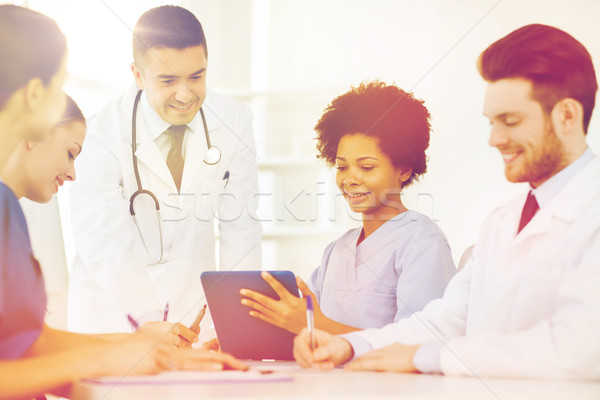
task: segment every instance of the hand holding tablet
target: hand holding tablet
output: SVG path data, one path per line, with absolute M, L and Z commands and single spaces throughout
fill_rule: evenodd
M 249 314 L 266 322 L 287 330 L 297 335 L 307 324 L 306 316 L 307 304 L 305 299 L 308 296 L 315 298 L 315 294 L 311 292 L 303 281 L 299 277 L 295 277 L 297 285 L 302 293 L 304 298 L 300 298 L 295 294 L 290 293 L 283 285 L 268 272 L 262 271 L 261 276 L 277 294 L 277 298 L 272 298 L 259 292 L 248 289 L 241 289 L 240 294 L 245 297 L 240 302 L 249 308 Z
M 277 292 L 284 293 L 297 299 L 303 303 L 303 316 L 305 312 L 305 299 L 300 299 L 295 276 L 291 271 L 270 271 L 269 275 L 279 284 L 276 291 L 261 275 L 261 271 L 212 271 L 202 273 L 201 280 L 213 320 L 220 345 L 223 351 L 231 354 L 240 359 L 252 359 L 257 360 L 264 359 L 293 360 L 293 342 L 294 334 L 285 329 L 271 324 L 250 315 L 249 308 L 241 303 L 243 296 L 239 293 L 243 289 L 250 290 L 275 301 L 280 298 Z

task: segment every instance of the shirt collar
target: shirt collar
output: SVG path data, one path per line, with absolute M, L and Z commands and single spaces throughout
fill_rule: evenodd
M 170 127 L 170 124 L 162 119 L 150 105 L 145 92 L 143 92 L 140 101 L 140 107 L 145 127 L 144 128 L 152 140 L 156 139 Z M 199 112 L 198 112 L 190 123 L 187 124 L 188 128 L 186 132 L 202 132 L 204 128 L 203 127 L 202 119 Z
M 536 199 L 540 208 L 541 209 L 550 202 L 565 185 L 580 171 L 595 157 L 592 152 L 588 147 L 585 152 L 580 157 L 563 169 L 542 184 L 537 188 L 531 190 Z

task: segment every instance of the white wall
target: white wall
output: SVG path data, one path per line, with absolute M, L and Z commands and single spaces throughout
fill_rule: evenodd
M 312 95 L 311 107 L 298 107 L 296 112 L 286 112 L 284 121 L 288 135 L 302 136 L 308 141 L 314 136 L 312 127 L 330 98 L 323 99 L 322 93 L 343 93 L 352 85 L 364 80 L 377 79 L 395 83 L 423 99 L 431 112 L 434 132 L 429 151 L 429 171 L 419 183 L 406 190 L 405 200 L 408 205 L 434 217 L 446 232 L 457 262 L 463 250 L 474 241 L 480 224 L 489 212 L 524 190 L 523 185 L 510 184 L 504 179 L 502 162 L 498 153 L 487 145 L 488 123 L 481 113 L 485 85 L 476 70 L 476 58 L 489 44 L 521 26 L 532 23 L 545 23 L 564 29 L 584 43 L 600 69 L 600 32 L 596 20 L 600 12 L 600 2 L 592 0 L 565 1 L 547 0 L 457 0 L 453 1 L 345 0 L 308 1 L 282 0 L 254 0 L 254 10 L 268 10 L 258 31 L 269 33 L 267 41 L 252 41 L 251 63 L 247 63 L 248 47 L 219 54 L 219 59 L 211 61 L 211 69 L 221 69 L 217 64 L 239 67 L 235 81 L 229 81 L 227 75 L 219 74 L 212 84 L 221 87 L 234 87 L 240 84 L 239 75 L 261 75 L 251 67 L 260 64 L 267 75 L 254 90 L 275 93 L 297 93 L 286 101 L 305 104 Z M 213 36 L 224 42 L 248 44 L 248 30 L 256 35 L 256 27 L 238 31 L 236 21 L 251 19 L 245 0 L 220 1 L 219 18 L 203 21 L 209 42 Z M 278 152 L 276 135 L 260 128 L 256 132 L 259 143 L 269 144 L 258 148 L 261 153 Z M 600 149 L 599 117 L 594 117 L 590 129 L 590 145 L 597 153 Z M 213 2 L 183 2 L 198 11 L 210 8 Z M 278 107 L 285 107 L 285 99 L 278 102 Z M 255 60 L 256 53 L 268 59 Z M 311 257 L 318 258 L 319 248 Z
M 193 10 L 204 25 L 209 47 L 209 84 L 239 94 L 244 92 L 276 94 L 277 107 L 271 107 L 271 121 L 258 113 L 255 127 L 260 157 L 287 152 L 291 142 L 302 144 L 301 155 L 311 152 L 312 127 L 331 98 L 363 80 L 378 79 L 395 83 L 423 99 L 431 112 L 434 131 L 429 152 L 429 172 L 422 180 L 404 193 L 407 205 L 433 216 L 445 231 L 457 262 L 463 250 L 475 240 L 478 227 L 491 210 L 524 190 L 523 186 L 505 182 L 501 157 L 487 145 L 488 123 L 481 113 L 485 85 L 476 71 L 475 59 L 486 46 L 518 27 L 531 23 L 549 23 L 571 33 L 585 45 L 600 69 L 600 30 L 597 19 L 600 14 L 600 2 L 595 0 L 453 0 L 303 0 L 183 0 L 182 4 Z M 130 46 L 130 29 L 142 10 L 163 2 L 83 1 L 31 0 L 29 4 L 55 17 L 68 35 L 71 52 L 69 66 L 73 74 L 66 90 L 77 98 L 87 116 L 95 112 L 129 80 Z M 301 275 L 305 276 L 316 264 L 326 243 L 321 239 L 308 249 L 286 238 L 286 255 L 303 254 Z M 600 151 L 600 123 L 596 115 L 590 125 L 589 144 L 595 152 Z M 59 225 L 47 224 L 42 230 L 57 230 Z M 307 168 L 306 173 L 320 176 L 322 172 Z M 431 194 L 432 203 L 428 203 L 428 197 L 419 194 Z
M 481 113 L 485 85 L 477 73 L 475 65 L 477 57 L 489 44 L 519 27 L 531 23 L 547 23 L 566 30 L 585 44 L 600 69 L 600 32 L 596 20 L 600 12 L 600 1 L 496 0 L 425 1 L 349 0 L 309 1 L 274 0 L 269 2 L 270 8 L 268 53 L 269 89 L 273 91 L 313 91 L 337 89 L 339 94 L 364 79 L 381 79 L 388 82 L 394 82 L 425 100 L 431 112 L 434 131 L 429 152 L 429 172 L 420 183 L 408 189 L 404 198 L 409 205 L 428 213 L 427 198 L 418 194 L 429 193 L 433 199 L 433 217 L 437 219 L 450 240 L 457 262 L 464 248 L 474 241 L 478 227 L 491 210 L 524 190 L 522 185 L 508 184 L 504 179 L 502 162 L 498 153 L 487 145 L 488 123 Z M 597 116 L 590 127 L 590 144 L 595 151 L 600 150 L 600 136 Z M 298 120 L 318 121 L 319 113 L 298 116 Z M 315 136 L 308 124 L 304 127 L 306 138 Z M 296 121 L 288 120 L 289 127 Z

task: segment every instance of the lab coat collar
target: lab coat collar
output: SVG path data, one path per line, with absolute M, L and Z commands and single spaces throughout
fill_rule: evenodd
M 584 211 L 600 190 L 600 157 L 594 156 L 592 160 L 587 163 L 563 188 L 548 205 L 548 212 L 558 218 L 572 223 Z
M 162 119 L 150 105 L 147 98 L 146 92 L 144 91 L 141 96 L 138 110 L 142 117 L 143 125 L 141 124 L 137 127 L 138 132 L 145 131 L 149 139 L 154 140 L 169 128 L 170 124 Z
M 176 193 L 177 191 L 174 181 L 164 159 L 154 141 L 154 139 L 168 128 L 169 124 L 158 116 L 150 106 L 146 98 L 145 93 L 142 93 L 138 107 L 137 118 L 136 116 L 137 126 L 136 142 L 137 146 L 135 154 L 139 163 L 147 166 L 149 170 L 156 175 Z M 130 118 L 132 117 L 133 105 L 133 100 L 130 108 L 124 112 L 130 112 Z M 129 93 L 135 98 L 137 91 Z M 128 130 L 131 135 L 131 129 Z
M 202 162 L 207 151 L 207 145 L 203 126 L 200 134 L 188 135 L 186 145 L 186 154 L 181 185 L 181 193 L 187 193 L 191 191 L 191 185 L 194 178 L 203 165 L 207 165 Z M 201 116 L 200 119 L 200 124 L 201 123 Z
M 192 183 L 197 174 L 201 173 L 210 174 L 211 168 L 203 162 L 204 156 L 208 149 L 201 115 L 199 112 L 192 122 L 197 130 L 198 134 L 188 136 L 186 144 L 186 156 L 181 185 L 181 193 L 187 193 L 192 191 Z M 224 107 L 220 107 L 215 100 L 215 96 L 213 92 L 209 90 L 202 107 L 204 112 L 207 124 L 208 131 L 213 145 L 218 143 L 217 137 L 218 130 L 223 124 L 222 119 L 219 118 L 219 113 L 223 113 Z M 187 156 L 192 154 L 201 156 Z
M 145 92 L 143 92 L 140 101 L 140 110 L 143 117 L 144 124 L 148 134 L 148 138 L 154 140 L 157 138 L 169 128 L 170 124 L 162 119 L 150 105 Z M 204 127 L 200 113 L 198 112 L 190 123 L 187 124 L 187 133 L 192 133 L 199 132 L 204 136 Z M 207 125 L 208 123 L 208 116 L 207 118 Z M 138 143 L 142 140 L 140 139 Z
M 219 100 L 215 94 L 212 90 L 207 90 L 207 95 L 203 104 L 203 108 L 209 132 L 216 130 L 223 125 L 223 119 L 227 117 L 224 115 L 219 115 L 219 110 L 224 110 L 224 106 L 219 106 L 218 101 Z M 199 122 L 202 124 L 201 118 L 199 114 L 198 116 L 196 116 L 200 118 Z M 201 129 L 204 129 L 201 125 Z
M 146 165 L 166 183 L 170 185 L 172 190 L 176 191 L 171 174 L 154 141 L 160 135 L 169 127 L 168 123 L 161 118 L 150 106 L 144 92 L 140 100 L 140 111 L 137 118 L 139 125 L 144 124 L 144 128 L 138 128 L 137 142 L 138 146 L 136 153 L 138 160 Z M 196 132 L 200 134 L 188 135 L 186 139 L 186 155 L 195 154 L 205 155 L 207 147 L 201 114 L 197 113 L 193 120 L 188 125 L 188 132 Z M 223 107 L 219 108 L 214 94 L 209 90 L 203 106 L 209 134 L 213 134 L 223 124 L 221 119 L 216 110 L 222 110 Z M 194 178 L 203 165 L 203 157 L 186 157 L 181 184 L 181 193 L 188 191 Z
M 208 178 L 213 170 L 216 166 L 209 166 L 203 162 L 206 153 L 208 149 L 201 116 L 199 112 L 194 120 L 198 122 L 199 126 L 198 134 L 188 136 L 186 146 L 186 157 L 181 186 L 181 193 L 187 193 L 192 191 L 192 183 L 195 177 L 199 174 L 205 174 Z M 224 113 L 226 109 L 212 90 L 208 90 L 205 100 L 202 107 L 206 119 L 207 127 L 212 144 L 217 146 L 221 143 L 222 137 L 219 137 L 220 129 L 224 125 L 223 118 L 229 118 Z M 188 157 L 189 154 L 196 154 L 202 156 Z M 222 146 L 221 151 L 226 151 Z
M 159 116 L 150 105 L 145 92 L 143 92 L 139 104 L 138 113 L 143 115 L 143 119 L 138 118 L 138 122 L 143 121 L 146 128 L 140 129 L 148 134 L 146 135 L 140 134 L 138 127 L 137 144 L 141 143 L 146 139 L 154 140 L 166 130 L 170 125 Z M 223 123 L 223 116 L 217 115 L 218 106 L 216 103 L 215 93 L 211 90 L 207 90 L 207 95 L 203 104 L 203 108 L 209 132 L 217 130 Z M 188 125 L 188 132 L 196 132 L 201 133 L 204 137 L 204 127 L 200 113 L 197 113 L 193 120 Z M 131 98 L 127 105 L 123 105 L 124 109 L 132 111 L 134 100 L 138 90 L 139 90 L 135 84 L 129 88 L 127 98 Z
M 154 141 L 150 140 L 145 140 L 137 146 L 135 154 L 139 163 L 145 165 L 164 182 L 169 185 L 173 193 L 177 192 L 175 184 L 170 171 L 164 159 Z
M 590 206 L 590 202 L 597 198 L 597 194 L 600 190 L 600 157 L 596 156 L 569 180 L 559 191 L 534 217 L 523 229 L 516 237 L 516 242 L 520 242 L 526 238 L 536 234 L 545 232 L 551 227 L 553 219 L 559 219 L 571 224 Z M 518 198 L 519 207 L 510 207 L 516 214 L 510 220 L 518 224 L 522 207 L 525 201 L 526 193 Z
M 583 154 L 570 164 L 564 168 L 538 187 L 532 190 L 540 209 L 544 209 L 569 181 L 591 161 L 593 160 L 594 156 L 589 147 Z

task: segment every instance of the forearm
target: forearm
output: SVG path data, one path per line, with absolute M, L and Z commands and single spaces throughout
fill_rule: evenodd
M 77 356 L 78 350 L 70 350 L 46 355 L 38 357 L 28 358 L 12 361 L 0 361 L 0 399 L 31 398 L 43 393 L 67 393 L 70 384 L 83 378 L 94 374 L 92 361 L 82 362 L 82 357 Z
M 350 326 L 331 319 L 327 317 L 320 312 L 315 321 L 315 328 L 323 330 L 331 334 L 342 334 L 362 330 L 359 328 Z
M 126 339 L 131 336 L 131 333 L 118 333 L 96 334 L 85 334 L 63 331 L 57 331 L 57 338 L 55 344 L 57 346 L 61 346 L 61 350 L 64 350 L 109 342 L 115 342 Z
M 63 351 L 101 344 L 110 341 L 115 341 L 122 340 L 130 335 L 125 333 L 105 334 L 83 334 L 53 329 L 44 324 L 43 330 L 39 337 L 29 350 L 26 355 L 30 357 L 35 356 L 40 356 Z

